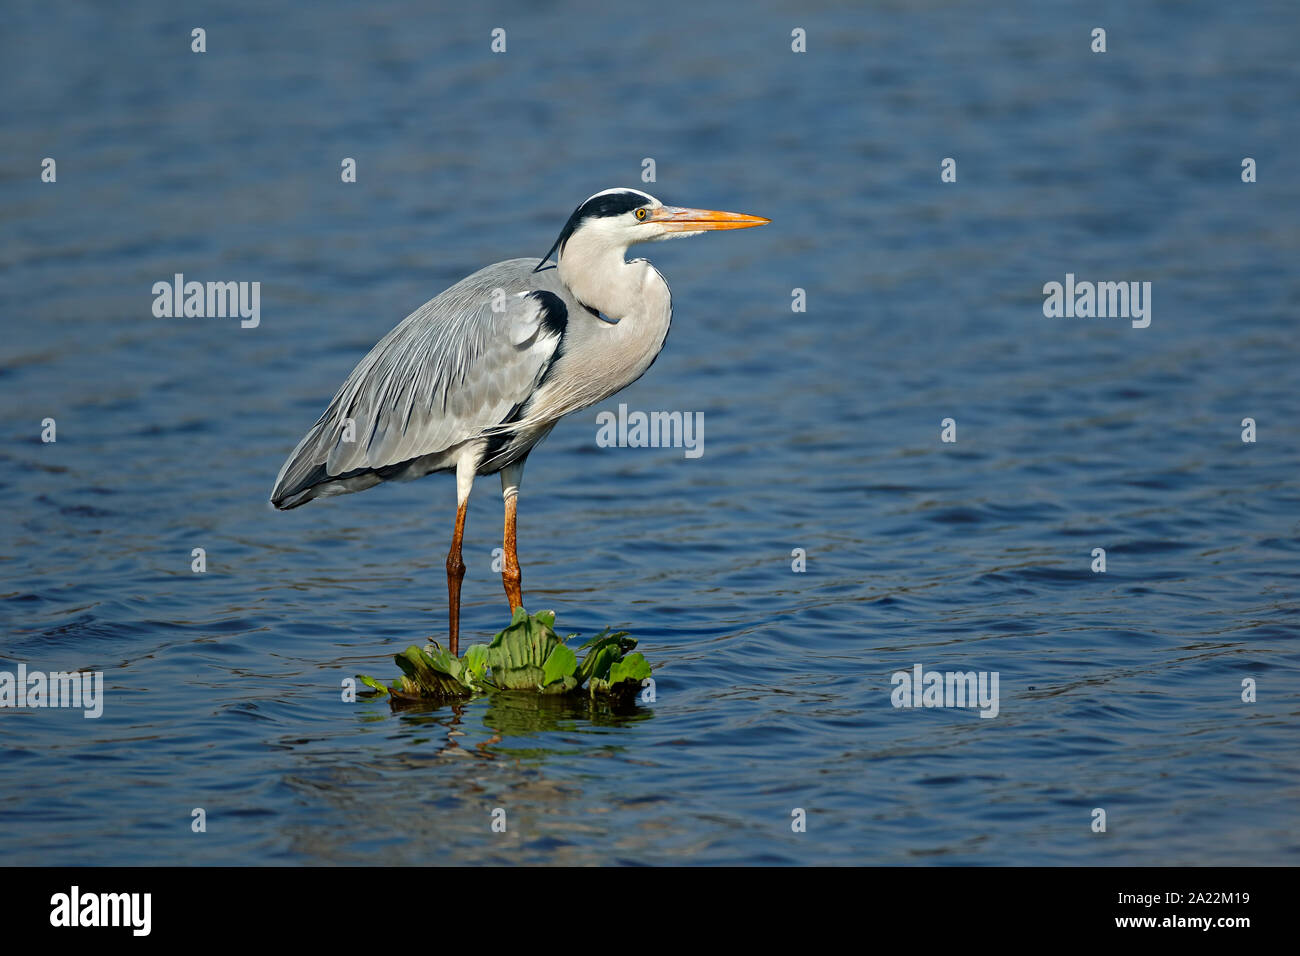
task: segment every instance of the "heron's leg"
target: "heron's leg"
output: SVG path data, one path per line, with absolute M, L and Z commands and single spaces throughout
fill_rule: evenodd
M 465 571 L 465 566 L 462 559 L 462 540 L 467 506 L 467 502 L 463 501 L 458 504 L 455 528 L 451 547 L 446 560 L 448 596 L 448 649 L 453 656 L 458 656 L 458 639 L 461 586 Z
M 501 474 L 502 490 L 504 505 L 504 559 L 502 569 L 502 579 L 512 613 L 522 605 L 521 574 L 517 554 L 516 524 L 517 504 L 519 485 L 522 479 L 523 463 L 519 462 L 502 469 Z
M 452 544 L 446 560 L 448 595 L 448 650 L 454 656 L 458 656 L 458 648 L 461 586 L 466 568 L 462 558 L 462 542 L 467 509 L 467 503 L 474 476 L 474 462 L 464 457 L 457 465 L 457 512 Z

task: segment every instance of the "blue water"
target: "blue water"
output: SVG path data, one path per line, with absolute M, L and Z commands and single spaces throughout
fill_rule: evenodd
M 0 709 L 0 863 L 16 864 L 684 863 L 1221 864 L 1298 862 L 1300 493 L 1297 489 L 1300 144 L 1296 4 L 787 4 L 535 4 L 311 3 L 295 13 L 241 1 L 179 12 L 173 5 L 8 4 L 0 46 L 1 400 L 0 670 L 87 668 L 105 673 L 105 712 Z M 530 460 L 519 507 L 526 605 L 555 608 L 563 632 L 627 627 L 656 665 L 656 701 L 622 715 L 508 695 L 394 715 L 383 701 L 341 702 L 340 681 L 358 671 L 392 677 L 392 653 L 442 631 L 454 484 L 444 475 L 272 513 L 265 502 L 279 465 L 368 347 L 423 301 L 489 261 L 546 252 L 572 208 L 591 192 L 626 183 L 671 202 L 767 215 L 772 226 L 641 248 L 672 284 L 676 317 L 664 352 L 646 377 L 609 402 L 564 421 Z M 492 477 L 470 499 L 463 630 L 484 640 L 508 620 L 491 553 L 500 537 L 499 485 Z M 1042 285 L 1065 278 L 1151 281 L 1152 321 L 1044 318 Z M 153 318 L 152 283 L 186 278 L 262 282 L 261 321 Z M 705 413 L 705 451 L 597 447 L 597 412 L 628 407 Z M 914 667 L 1000 674 L 1000 711 L 893 708 L 891 674 Z M 1092 27 L 1108 29 L 1108 52 L 1089 52 Z M 358 183 L 340 183 L 342 157 L 357 158 Z M 190 53 L 191 27 L 206 28 L 208 53 Z M 793 27 L 807 29 L 807 54 L 789 51 Z M 958 182 L 940 183 L 942 158 L 957 159 Z M 57 183 L 39 182 L 44 156 L 57 159 Z M 1240 182 L 1244 156 L 1257 159 L 1258 183 Z M 507 53 L 488 50 L 495 26 L 507 29 Z M 57 443 L 40 442 L 45 417 L 57 421 Z

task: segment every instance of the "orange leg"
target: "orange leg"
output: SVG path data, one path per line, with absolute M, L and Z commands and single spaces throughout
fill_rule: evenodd
M 503 582 L 512 613 L 522 605 L 521 574 L 517 556 L 516 522 L 517 496 L 512 494 L 505 498 L 504 539 L 504 559 L 502 573 Z
M 466 569 L 462 559 L 462 542 L 468 501 L 461 501 L 458 506 L 453 540 L 446 562 L 448 590 L 449 616 L 448 650 L 454 656 L 458 656 L 458 640 L 461 586 Z

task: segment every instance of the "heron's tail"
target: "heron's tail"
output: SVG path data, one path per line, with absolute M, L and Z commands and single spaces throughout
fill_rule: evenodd
M 348 474 L 332 474 L 329 465 L 331 443 L 326 441 L 328 415 L 324 415 L 308 432 L 287 459 L 279 472 L 270 497 L 271 502 L 278 510 L 290 510 L 315 498 L 357 490 L 378 482 L 378 478 L 368 483 L 357 482 L 369 469 L 360 469 Z
M 278 510 L 289 510 L 314 499 L 361 491 L 388 480 L 408 480 L 434 470 L 434 466 L 418 467 L 424 460 L 418 457 L 376 466 L 370 464 L 362 443 L 353 443 L 362 451 L 337 453 L 337 441 L 332 438 L 340 431 L 328 412 L 305 436 L 281 468 L 270 497 L 271 502 Z
M 323 481 L 327 481 L 329 477 L 323 463 L 319 462 L 311 452 L 314 448 L 314 433 L 309 433 L 284 463 L 278 475 L 270 497 L 271 504 L 278 510 L 288 510 L 299 506 L 316 497 L 314 490 Z

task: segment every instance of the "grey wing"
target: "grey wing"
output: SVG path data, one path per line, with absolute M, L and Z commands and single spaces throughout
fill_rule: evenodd
M 270 500 L 279 509 L 291 508 L 319 496 L 358 490 L 393 477 L 415 477 L 449 465 L 443 455 L 465 442 L 488 434 L 527 402 L 556 353 L 567 316 L 566 303 L 531 272 L 532 260 L 509 260 L 472 275 L 416 310 L 380 341 L 351 374 L 325 411 L 282 467 Z M 418 459 L 422 470 L 408 467 Z

